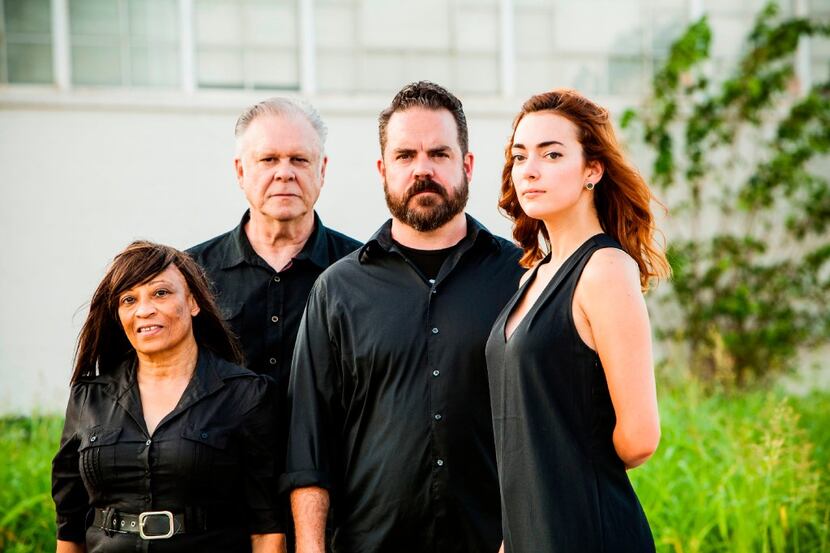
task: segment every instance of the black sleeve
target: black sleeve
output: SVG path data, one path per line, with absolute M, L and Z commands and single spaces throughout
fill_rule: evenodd
M 79 471 L 79 438 L 77 432 L 86 399 L 86 386 L 76 384 L 71 390 L 59 449 L 52 462 L 52 496 L 56 507 L 57 539 L 72 542 L 81 543 L 85 542 L 85 520 L 89 505 L 89 498 Z
M 250 534 L 285 533 L 285 528 L 282 513 L 278 505 L 275 491 L 278 474 L 276 458 L 277 448 L 277 418 L 279 407 L 275 383 L 267 376 L 259 376 L 250 381 L 252 388 L 250 409 L 243 415 L 240 428 L 241 432 L 242 470 L 245 500 L 248 514 L 248 526 Z
M 290 375 L 289 392 L 290 421 L 285 472 L 281 478 L 280 487 L 284 492 L 299 487 L 316 486 L 331 489 L 335 463 L 338 458 L 336 450 L 337 439 L 335 425 L 340 383 L 340 360 L 330 335 L 329 314 L 327 309 L 325 277 L 319 279 L 313 287 L 299 328 Z

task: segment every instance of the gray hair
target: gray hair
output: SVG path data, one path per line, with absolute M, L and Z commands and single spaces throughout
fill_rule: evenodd
M 321 157 L 324 153 L 327 128 L 316 109 L 310 104 L 302 100 L 283 97 L 274 97 L 262 101 L 247 108 L 239 117 L 235 126 L 235 136 L 238 142 L 252 122 L 257 118 L 263 115 L 283 116 L 288 115 L 300 115 L 306 119 L 318 135 Z

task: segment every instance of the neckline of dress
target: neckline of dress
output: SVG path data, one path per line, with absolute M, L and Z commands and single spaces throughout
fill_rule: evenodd
M 514 311 L 517 305 L 525 295 L 531 283 L 535 281 L 540 267 L 550 262 L 552 256 L 549 252 L 533 269 L 532 273 L 518 291 L 511 303 L 507 315 L 502 323 L 500 334 L 505 345 L 508 343 L 529 317 L 538 307 L 544 297 L 548 294 L 550 289 L 555 289 L 563 279 L 560 276 L 564 274 L 565 270 L 583 249 L 597 238 L 606 233 L 598 233 L 588 238 L 567 257 L 557 269 L 546 284 L 539 295 L 525 313 L 515 326 L 509 336 L 506 335 L 507 322 Z M 551 285 L 556 282 L 556 286 Z

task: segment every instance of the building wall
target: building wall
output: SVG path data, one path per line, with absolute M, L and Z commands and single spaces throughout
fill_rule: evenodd
M 456 91 L 464 100 L 470 124 L 471 149 L 476 157 L 468 211 L 498 234 L 509 237 L 510 225 L 496 210 L 504 146 L 514 114 L 528 94 L 557 86 L 575 86 L 619 114 L 624 107 L 637 104 L 647 89 L 653 65 L 699 9 L 711 10 L 717 58 L 728 64 L 760 2 L 683 0 L 466 0 L 411 2 L 367 0 L 0 0 L 4 9 L 0 37 L 0 227 L 5 238 L 0 259 L 0 288 L 6 292 L 0 313 L 0 413 L 33 410 L 60 411 L 65 403 L 75 340 L 86 313 L 85 306 L 111 257 L 133 239 L 145 238 L 185 248 L 234 227 L 246 206 L 232 171 L 234 121 L 243 107 L 275 93 L 302 96 L 317 105 L 330 129 L 328 175 L 317 210 L 327 224 L 364 241 L 388 216 L 375 166 L 378 156 L 376 116 L 399 87 L 411 80 L 432 78 Z M 817 78 L 826 78 L 830 52 L 821 44 L 810 51 L 809 64 Z M 828 14 L 830 0 L 798 0 L 803 9 Z M 184 30 L 175 16 L 189 5 L 193 26 Z M 289 23 L 269 27 L 269 16 Z M 66 11 L 56 18 L 56 6 Z

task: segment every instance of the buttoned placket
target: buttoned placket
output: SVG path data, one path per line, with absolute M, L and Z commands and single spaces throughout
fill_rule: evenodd
M 267 308 L 265 326 L 267 329 L 267 343 L 276 344 L 282 344 L 283 326 L 282 322 L 286 280 L 284 274 L 270 269 L 267 297 Z M 276 375 L 281 368 L 279 364 L 280 355 L 279 346 L 274 346 L 267 351 L 267 355 L 268 371 Z
M 157 447 L 155 443 L 162 435 L 166 428 L 174 419 L 184 415 L 193 405 L 207 395 L 224 385 L 220 379 L 209 384 L 207 382 L 199 383 L 195 374 L 193 378 L 187 385 L 179 402 L 173 410 L 162 418 L 157 425 L 151 437 L 144 420 L 137 377 L 117 394 L 117 402 L 132 420 L 143 435 L 145 439 L 144 443 L 138 448 L 137 458 L 141 460 L 144 468 L 144 494 L 141 498 L 144 504 L 144 511 L 153 510 L 152 469 Z M 197 363 L 197 371 L 200 369 Z

